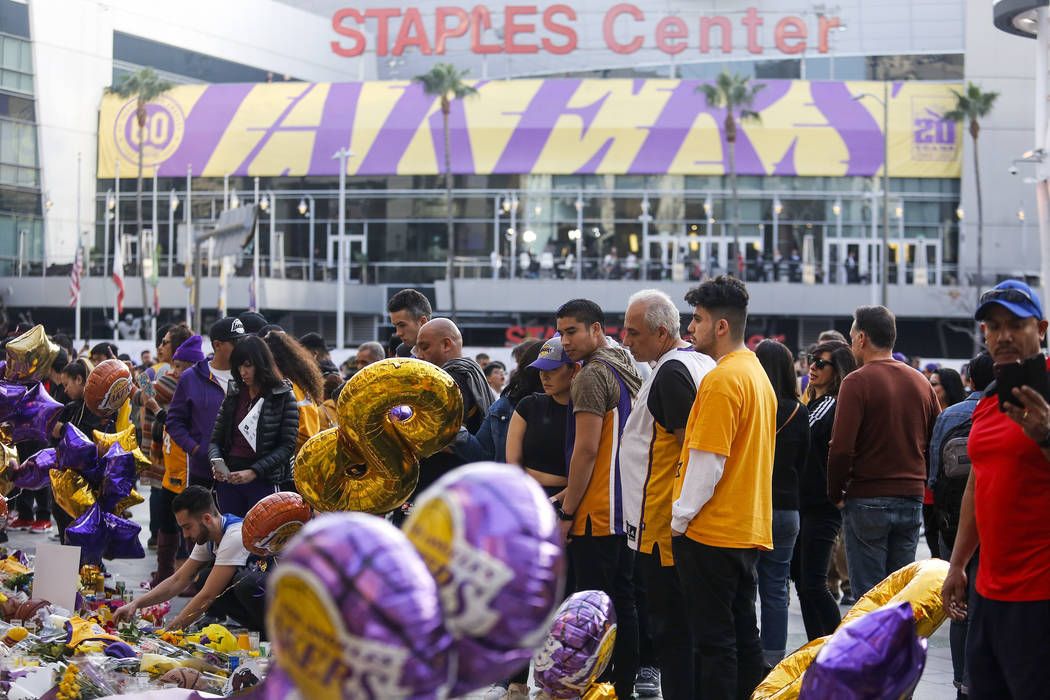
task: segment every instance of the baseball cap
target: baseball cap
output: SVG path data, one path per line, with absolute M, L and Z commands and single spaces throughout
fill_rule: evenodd
M 538 358 L 528 366 L 543 370 L 553 370 L 573 362 L 562 346 L 560 336 L 556 336 L 544 342 L 540 350 Z
M 938 363 L 934 363 L 930 362 L 932 363 L 928 363 L 924 366 L 924 370 L 928 372 L 934 372 L 940 369 L 940 365 Z
M 244 325 L 240 319 L 233 317 L 224 317 L 215 322 L 210 328 L 209 333 L 209 338 L 213 341 L 225 341 L 227 342 L 236 341 L 246 336 Z
M 260 331 L 266 326 L 267 322 L 264 316 L 256 312 L 250 311 L 246 311 L 238 314 L 237 318 L 243 323 L 244 332 L 248 334 L 257 334 L 261 335 Z
M 898 352 L 894 352 L 891 357 L 895 360 L 906 363 L 908 362 L 907 357 L 902 353 Z
M 1025 282 L 1018 280 L 1005 280 L 981 295 L 974 317 L 977 320 L 982 320 L 992 304 L 998 304 L 1020 318 L 1034 317 L 1038 320 L 1043 319 L 1043 312 L 1039 297 Z

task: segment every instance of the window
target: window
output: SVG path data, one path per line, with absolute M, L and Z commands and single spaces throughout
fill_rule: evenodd
M 164 72 L 197 79 L 202 82 L 217 83 L 246 82 L 263 82 L 294 79 L 283 75 L 277 76 L 265 70 L 222 59 L 120 32 L 113 32 L 113 60 L 141 66 L 149 66 Z
M 0 88 L 26 93 L 33 93 L 33 88 L 31 47 L 30 42 L 10 36 L 0 35 Z

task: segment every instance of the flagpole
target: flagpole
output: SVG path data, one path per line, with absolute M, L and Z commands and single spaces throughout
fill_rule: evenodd
M 159 244 L 158 213 L 158 166 L 155 163 L 153 177 L 152 212 L 153 244 L 153 264 L 154 296 L 157 297 L 157 286 L 159 271 L 158 269 L 159 257 L 156 253 Z M 156 320 L 157 312 L 156 305 L 154 305 L 153 314 L 151 314 L 151 336 L 154 347 L 158 344 L 156 334 L 157 324 Z
M 114 249 L 115 261 L 117 254 L 117 246 L 120 246 L 121 241 L 120 230 L 120 188 L 119 159 L 115 160 L 115 205 L 114 218 L 115 222 L 114 231 Z M 114 295 L 113 341 L 119 340 L 119 335 L 117 324 L 119 321 L 119 315 L 117 295 L 119 295 L 119 289 L 115 289 Z M 121 254 L 120 261 L 121 267 L 119 276 L 123 277 L 123 261 Z M 117 272 L 116 267 L 114 264 L 114 276 Z
M 74 262 L 75 267 L 81 258 L 81 248 L 82 244 L 81 225 L 81 153 L 77 153 L 77 177 L 76 200 L 76 239 L 77 243 L 76 252 L 77 259 Z M 76 338 L 75 347 L 79 349 L 81 341 L 81 293 L 79 290 L 76 297 L 75 314 L 75 326 L 74 337 Z M 79 273 L 82 279 L 83 271 Z M 78 280 L 81 285 L 82 288 L 82 282 Z M 70 358 L 71 361 L 76 358 Z

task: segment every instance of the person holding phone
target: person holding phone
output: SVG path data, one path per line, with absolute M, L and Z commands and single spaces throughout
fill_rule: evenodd
M 1046 361 L 1040 354 L 1048 326 L 1038 295 L 1023 281 L 1008 279 L 982 295 L 974 318 L 980 321 L 989 353 L 999 369 L 998 391 L 984 397 L 974 409 L 966 448 L 972 464 L 962 501 L 958 529 L 942 593 L 945 610 L 954 621 L 969 618 L 966 646 L 970 697 L 1007 698 L 1043 697 L 1046 693 L 1042 661 L 1050 651 L 1050 543 L 1050 405 L 1038 389 L 1026 382 L 1013 384 L 1006 395 L 1001 368 L 1015 362 L 1042 360 L 1042 374 L 1032 377 L 1032 383 L 1046 385 Z M 968 596 L 966 566 L 980 543 L 980 551 L 975 590 Z
M 257 336 L 249 336 L 237 343 L 230 358 L 233 377 L 215 422 L 208 453 L 211 461 L 218 505 L 222 512 L 244 517 L 248 510 L 263 497 L 278 490 L 278 485 L 291 479 L 291 464 L 295 452 L 299 427 L 299 416 L 291 383 L 278 373 L 274 359 L 265 341 Z

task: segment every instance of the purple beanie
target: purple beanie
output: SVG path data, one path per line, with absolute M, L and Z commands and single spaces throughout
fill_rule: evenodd
M 173 360 L 185 361 L 186 362 L 197 363 L 205 359 L 202 349 L 202 337 L 199 335 L 193 335 L 182 343 L 176 350 L 173 356 Z

